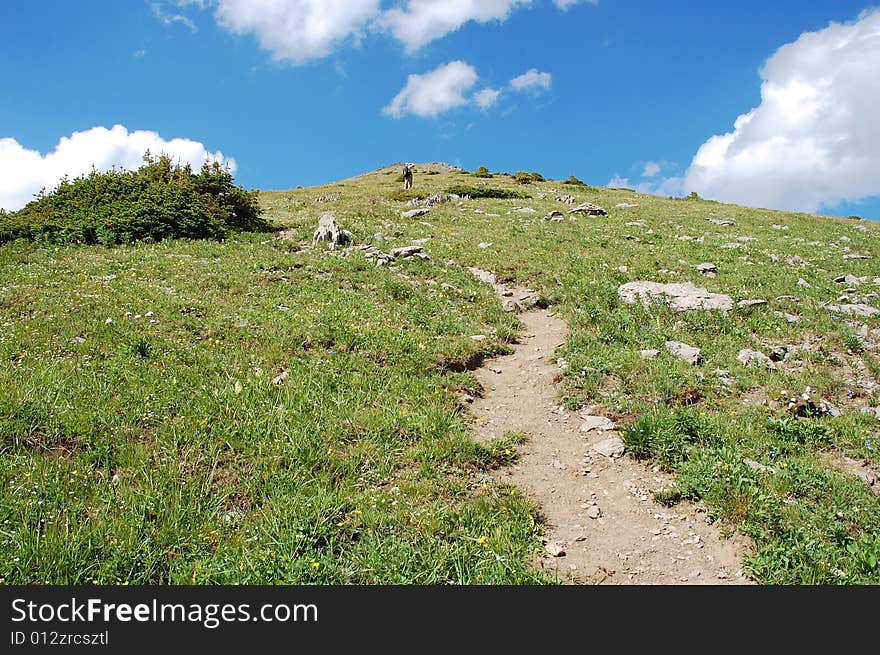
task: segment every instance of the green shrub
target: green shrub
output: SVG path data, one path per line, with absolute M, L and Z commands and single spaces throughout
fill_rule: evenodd
M 511 199 L 523 199 L 531 197 L 526 194 L 514 190 L 500 189 L 488 187 L 476 187 L 464 185 L 455 185 L 448 188 L 446 192 L 452 194 L 463 196 L 465 195 L 469 196 L 473 199 L 480 198 Z
M 488 168 L 484 166 L 480 166 L 472 175 L 479 178 L 493 178 L 493 175 L 489 172 Z
M 514 176 L 515 181 L 520 184 L 530 184 L 532 181 L 532 175 L 525 171 L 518 171 Z
M 542 182 L 546 180 L 542 174 L 537 172 L 533 172 L 529 174 L 532 181 Z
M 572 175 L 566 180 L 561 183 L 563 184 L 576 186 L 589 187 L 586 183 Z
M 430 192 L 422 190 L 402 189 L 393 191 L 388 194 L 388 198 L 394 201 L 407 202 L 414 199 L 424 199 L 430 196 Z
M 111 170 L 105 173 L 94 172 L 71 181 L 65 177 L 52 193 L 41 192 L 36 199 L 17 212 L 0 215 L 0 243 L 20 238 L 58 243 L 101 243 L 106 245 L 143 240 L 157 241 L 176 237 L 221 239 L 234 231 L 262 231 L 270 228 L 261 215 L 257 193 L 234 186 L 232 174 L 217 163 L 205 164 L 197 175 L 189 166 L 174 165 L 168 156 L 152 157 L 148 151 L 144 157 L 145 164 L 136 171 Z

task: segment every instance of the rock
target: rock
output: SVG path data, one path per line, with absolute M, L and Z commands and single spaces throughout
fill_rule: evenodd
M 856 286 L 867 283 L 868 279 L 867 276 L 862 277 L 858 277 L 851 275 L 844 275 L 838 277 L 834 279 L 834 282 L 838 284 L 845 284 L 849 285 Z
M 532 214 L 536 213 L 536 210 L 530 207 L 524 207 L 520 208 L 517 208 L 515 211 L 522 214 Z
M 620 203 L 615 205 L 616 208 L 631 208 L 638 207 L 638 204 L 622 203 Z
M 431 210 L 427 208 L 419 208 L 400 213 L 402 218 L 413 218 L 421 216 L 428 214 Z
M 286 370 L 283 371 L 272 379 L 272 384 L 277 386 L 289 378 L 289 372 Z
M 649 281 L 637 281 L 624 284 L 619 288 L 618 293 L 622 301 L 629 304 L 633 304 L 640 300 L 647 308 L 655 297 L 666 296 L 672 309 L 679 312 L 702 309 L 711 310 L 730 311 L 734 304 L 733 299 L 727 295 L 712 293 L 703 288 L 697 287 L 691 283 L 674 283 L 666 284 Z
M 645 221 L 641 220 L 635 220 L 637 221 L 633 221 L 625 223 L 625 226 L 632 227 L 646 227 L 646 225 Z
M 737 305 L 740 309 L 749 309 L 754 307 L 767 305 L 767 301 L 763 299 L 745 299 L 738 302 Z
M 794 256 L 790 256 L 786 258 L 786 263 L 791 266 L 798 266 L 802 267 L 809 266 L 808 262 L 799 256 L 795 255 Z
M 705 275 L 711 273 L 717 272 L 717 266 L 713 263 L 708 262 L 704 262 L 697 265 L 696 270 L 700 273 Z
M 746 366 L 757 365 L 763 366 L 771 369 L 775 368 L 772 361 L 768 356 L 761 352 L 748 349 L 741 349 L 736 358 L 739 362 Z
M 860 259 L 858 260 L 864 259 L 868 259 L 871 257 L 863 254 L 853 253 L 843 255 L 843 259 L 851 260 Z
M 788 226 L 781 224 L 773 224 L 772 223 L 771 228 L 777 230 L 789 230 Z
M 602 416 L 586 416 L 580 427 L 580 432 L 601 431 L 605 431 L 614 430 L 616 427 L 615 423 L 606 417 Z
M 624 453 L 626 448 L 624 443 L 619 437 L 613 437 L 596 443 L 592 446 L 592 450 L 609 458 L 616 458 L 622 456 Z
M 778 346 L 771 349 L 770 358 L 773 362 L 779 362 L 784 361 L 788 354 L 788 348 L 785 346 Z
M 556 201 L 561 202 L 565 204 L 574 204 L 576 200 L 573 196 L 569 195 L 562 195 L 556 197 Z
M 659 354 L 659 350 L 653 349 L 647 349 L 645 350 L 640 350 L 640 355 L 645 359 L 652 359 L 656 358 Z
M 592 203 L 585 202 L 569 211 L 569 214 L 581 213 L 585 213 L 589 215 L 595 215 L 608 216 L 607 211 L 601 207 Z
M 496 283 L 496 278 L 494 274 L 488 271 L 473 267 L 467 267 L 467 270 L 484 283 L 489 284 L 494 286 Z
M 810 284 L 805 280 L 801 278 L 799 278 L 797 282 L 798 286 L 800 286 L 806 288 L 812 288 L 812 285 Z
M 833 304 L 829 304 L 824 307 L 829 311 L 847 315 L 863 317 L 869 317 L 877 315 L 880 315 L 880 310 L 865 304 L 845 304 L 839 305 Z
M 667 341 L 665 344 L 668 351 L 674 356 L 692 365 L 696 365 L 699 361 L 700 357 L 700 349 L 688 345 L 681 342 L 673 341 Z
M 767 466 L 753 460 L 749 459 L 744 459 L 743 463 L 751 469 L 760 472 L 768 472 L 774 474 L 776 473 L 776 469 L 773 467 Z
M 392 249 L 390 252 L 391 257 L 395 259 L 404 259 L 416 256 L 417 257 L 424 254 L 422 246 L 418 245 L 413 245 Z
M 738 242 L 732 242 L 726 243 L 718 247 L 724 250 L 738 249 L 743 247 L 743 244 Z
M 545 545 L 545 549 L 548 555 L 552 557 L 563 557 L 567 554 L 564 548 L 559 542 L 556 542 Z
M 861 409 L 861 413 L 873 415 L 876 419 L 880 420 L 880 407 L 864 407 Z
M 706 220 L 710 221 L 709 222 L 719 226 L 731 226 L 736 224 L 733 220 L 725 219 L 718 219 L 710 218 Z
M 478 248 L 484 249 L 489 248 L 492 244 L 493 246 L 492 242 L 482 242 L 478 244 Z
M 334 212 L 325 212 L 319 220 L 318 226 L 313 236 L 313 246 L 320 242 L 329 242 L 331 249 L 335 249 L 339 245 L 345 245 L 351 242 L 353 238 L 352 233 L 344 229 L 340 229 L 336 223 Z
M 623 265 L 621 266 L 619 266 L 617 270 L 622 273 L 624 273 L 624 274 L 629 272 L 629 268 L 627 266 Z
M 592 505 L 587 509 L 586 513 L 589 518 L 595 520 L 601 518 L 602 514 L 601 509 L 596 505 Z
M 564 215 L 561 211 L 554 210 L 547 216 L 542 219 L 542 220 L 554 222 L 560 222 L 564 220 Z

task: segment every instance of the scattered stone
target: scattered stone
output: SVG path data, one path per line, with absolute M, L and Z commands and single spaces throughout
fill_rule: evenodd
M 808 262 L 799 256 L 795 255 L 786 258 L 786 263 L 791 266 L 798 266 L 802 267 L 809 266 Z
M 745 299 L 738 302 L 737 305 L 740 309 L 748 309 L 759 306 L 763 306 L 767 305 L 767 301 L 763 299 Z
M 289 373 L 286 369 L 272 379 L 272 384 L 277 386 L 289 378 Z
M 672 309 L 679 312 L 702 309 L 711 310 L 729 311 L 734 307 L 733 299 L 727 295 L 712 293 L 703 288 L 697 287 L 691 283 L 674 283 L 666 284 L 649 281 L 637 281 L 624 284 L 619 288 L 618 293 L 622 301 L 629 304 L 633 304 L 640 300 L 644 306 L 648 307 L 654 298 L 660 296 L 666 296 Z
M 637 221 L 633 221 L 625 223 L 625 226 L 632 227 L 646 227 L 646 225 L 645 221 L 641 220 L 635 220 Z
M 586 202 L 569 211 L 569 214 L 581 213 L 585 213 L 589 215 L 595 215 L 608 216 L 607 211 L 601 207 L 592 203 Z
M 704 275 L 713 274 L 717 272 L 717 266 L 713 263 L 709 262 L 705 262 L 697 265 L 696 270 L 700 273 Z
M 622 273 L 628 273 L 629 271 L 628 267 L 624 265 L 620 266 L 619 266 L 617 270 Z
M 604 456 L 612 459 L 622 456 L 624 453 L 626 448 L 624 443 L 619 437 L 613 437 L 596 443 L 592 446 L 592 450 Z
M 400 213 L 402 218 L 413 218 L 421 216 L 428 214 L 431 210 L 428 208 L 419 208 Z
M 478 248 L 484 249 L 489 248 L 492 244 L 493 246 L 492 242 L 482 242 L 478 244 Z
M 564 220 L 564 215 L 561 211 L 554 210 L 547 216 L 542 219 L 542 220 L 554 222 L 560 222 Z
M 755 471 L 762 472 L 767 472 L 773 474 L 777 472 L 775 468 L 761 464 L 760 463 L 750 459 L 744 459 L 743 463 L 751 469 Z
M 709 218 L 708 221 L 716 225 L 723 226 L 730 226 L 735 225 L 735 221 L 728 219 L 721 219 Z
M 601 509 L 598 505 L 592 505 L 588 507 L 586 513 L 589 518 L 595 520 L 601 518 L 602 514 Z
M 771 369 L 775 368 L 775 367 L 770 357 L 761 352 L 748 349 L 741 349 L 736 358 L 736 359 L 745 366 L 758 365 Z
M 788 226 L 781 224 L 773 224 L 772 223 L 771 228 L 777 230 L 789 230 Z
M 624 203 L 620 203 L 614 206 L 617 208 L 634 208 L 640 206 L 637 204 Z
M 869 255 L 854 253 L 844 254 L 843 259 L 854 260 L 869 259 L 870 257 Z
M 481 282 L 492 285 L 496 285 L 496 278 L 494 274 L 488 271 L 484 270 L 474 267 L 467 267 L 467 270 L 481 281 Z
M 797 282 L 798 286 L 800 286 L 806 288 L 812 288 L 812 285 L 810 284 L 805 280 L 801 278 L 799 278 Z
M 331 249 L 335 249 L 339 245 L 345 245 L 351 242 L 353 238 L 352 233 L 344 229 L 340 229 L 336 223 L 334 212 L 325 212 L 319 220 L 318 226 L 313 236 L 313 246 L 320 242 L 329 242 Z
M 566 556 L 566 552 L 563 546 L 559 542 L 555 542 L 546 545 L 545 549 L 549 556 L 558 558 Z
M 700 357 L 700 349 L 695 347 L 690 346 L 681 342 L 673 341 L 667 341 L 665 345 L 668 351 L 675 357 L 692 365 L 698 364 Z
M 737 242 L 729 242 L 731 243 L 726 243 L 718 247 L 723 250 L 729 250 L 742 248 L 744 244 Z
M 880 407 L 864 407 L 861 409 L 861 413 L 869 414 L 873 415 L 876 419 L 880 420 Z
M 392 249 L 390 252 L 391 257 L 395 259 L 405 259 L 413 257 L 418 257 L 424 259 L 428 259 L 427 254 L 423 252 L 422 246 L 418 245 L 413 245 Z
M 867 283 L 868 279 L 867 276 L 859 277 L 854 276 L 849 274 L 834 278 L 834 282 L 838 284 L 845 284 L 849 285 L 856 286 Z
M 779 362 L 784 361 L 787 356 L 789 351 L 787 346 L 776 346 L 771 349 L 770 355 L 770 359 L 774 362 Z
M 607 431 L 614 430 L 616 427 L 615 423 L 606 417 L 602 416 L 586 416 L 580 427 L 580 432 L 601 431 Z
M 840 305 L 834 304 L 829 304 L 825 306 L 828 311 L 847 315 L 863 317 L 869 317 L 877 315 L 880 315 L 880 310 L 865 304 L 844 304 Z
M 640 355 L 645 359 L 652 359 L 656 358 L 659 354 L 659 350 L 653 349 L 646 349 L 644 350 L 640 350 Z
M 574 197 L 570 195 L 562 195 L 556 197 L 556 201 L 561 202 L 565 204 L 574 204 L 576 201 Z
M 536 213 L 536 210 L 530 207 L 523 207 L 515 209 L 516 212 L 523 214 L 532 214 Z

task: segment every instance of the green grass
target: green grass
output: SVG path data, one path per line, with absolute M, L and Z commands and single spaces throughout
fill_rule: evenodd
M 482 447 L 473 442 L 457 395 L 477 382 L 460 364 L 507 350 L 518 325 L 464 266 L 493 270 L 500 280 L 531 285 L 566 318 L 572 332 L 559 354 L 569 362 L 559 397 L 570 409 L 596 403 L 632 417 L 639 438 L 625 434 L 632 453 L 674 473 L 677 486 L 658 495 L 657 501 L 697 500 L 726 528 L 751 536 L 756 551 L 744 564 L 757 580 L 768 583 L 878 583 L 879 498 L 857 477 L 827 467 L 820 454 L 832 450 L 880 465 L 876 420 L 858 412 L 859 405 L 880 403 L 851 384 L 860 361 L 876 382 L 877 360 L 853 327 L 821 306 L 841 294 L 835 275 L 880 276 L 877 260 L 842 260 L 843 248 L 877 254 L 879 230 L 872 223 L 646 196 L 632 192 L 533 180 L 529 195 L 444 203 L 417 219 L 400 219 L 407 198 L 450 192 L 461 174 L 416 175 L 414 190 L 402 197 L 393 176 L 380 172 L 322 187 L 260 194 L 266 218 L 308 242 L 321 213 L 331 208 L 344 228 L 385 250 L 424 238 L 430 262 L 407 260 L 392 269 L 374 267 L 359 254 L 300 249 L 265 234 L 239 234 L 221 242 L 176 240 L 114 247 L 12 243 L 0 246 L 0 480 L 0 577 L 3 583 L 552 583 L 528 564 L 543 532 L 535 509 L 517 490 L 492 481 L 486 471 L 515 461 L 519 434 Z M 622 305 L 617 296 L 618 285 L 637 279 L 687 281 L 740 298 L 765 298 L 770 305 L 724 315 Z M 781 371 L 746 368 L 734 360 L 739 349 L 806 342 L 812 344 Z M 797 395 L 808 385 L 845 411 L 839 418 L 789 419 L 779 394 Z M 611 216 L 543 223 L 561 192 L 602 205 Z M 702 347 L 703 364 L 692 368 L 664 353 L 666 339 Z M 512 178 L 497 176 L 486 189 L 521 195 Z M 702 278 L 692 267 L 706 260 L 719 266 L 716 278 Z M 774 467 L 776 473 L 753 471 L 744 458 Z M 741 236 L 755 238 L 736 249 L 719 248 Z M 772 312 L 799 313 L 800 323 L 790 324 Z M 725 369 L 736 384 L 725 387 L 715 369 Z M 707 218 L 732 218 L 736 226 L 718 227 Z M 790 255 L 800 255 L 810 266 L 785 265 Z M 655 360 L 642 359 L 639 349 L 660 349 Z M 742 402 L 756 395 L 768 399 L 767 405 Z M 852 296 L 878 291 L 870 282 Z M 277 386 L 271 380 L 284 370 L 289 377 Z

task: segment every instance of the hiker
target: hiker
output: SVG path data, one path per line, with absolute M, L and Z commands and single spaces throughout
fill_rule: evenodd
M 413 185 L 413 171 L 411 165 L 407 164 L 404 164 L 403 169 L 404 189 L 411 189 Z

